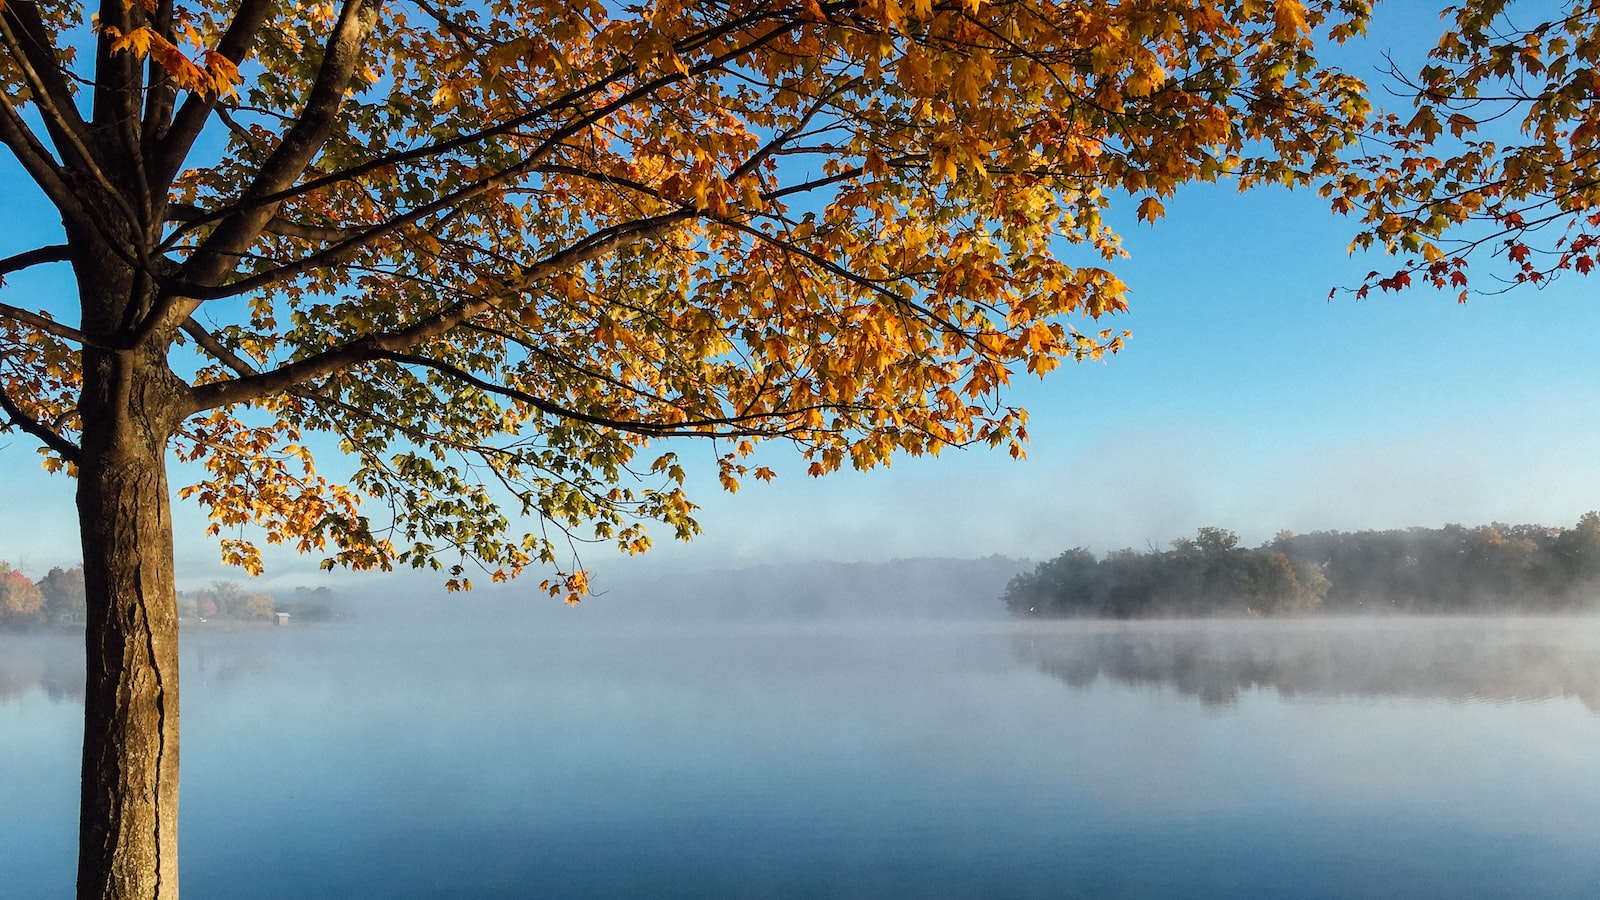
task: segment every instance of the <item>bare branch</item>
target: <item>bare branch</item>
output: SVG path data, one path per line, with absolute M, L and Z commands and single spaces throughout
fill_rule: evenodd
M 49 263 L 66 261 L 70 259 L 68 246 L 63 244 L 43 246 L 29 251 L 25 251 L 0 260 L 0 281 L 6 275 L 37 265 Z
M 452 19 L 427 0 L 414 0 L 417 6 L 426 14 L 459 41 L 478 49 L 494 43 L 491 37 L 465 23 Z
M 241 376 L 249 376 L 260 375 L 259 371 L 246 360 L 227 348 L 212 334 L 190 316 L 181 326 L 182 330 L 193 339 L 205 351 Z
M 12 152 L 32 179 L 66 220 L 87 230 L 95 228 L 95 219 L 87 214 L 67 181 L 60 165 L 45 146 L 33 132 L 5 94 L 0 93 L 0 143 L 4 143 Z
M 64 135 L 56 131 L 60 129 L 75 136 L 84 132 L 86 125 L 78 113 L 70 86 L 62 71 L 58 52 L 52 44 L 49 31 L 40 16 L 37 4 L 31 0 L 7 3 L 0 10 L 0 32 L 4 37 L 7 48 L 35 91 L 42 112 L 46 113 L 46 123 L 59 147 Z
M 62 151 L 66 171 L 86 173 L 104 193 L 107 199 L 120 205 L 131 221 L 135 220 L 113 182 L 106 174 L 97 155 L 90 150 L 88 126 L 79 114 L 62 75 L 54 47 L 50 45 L 42 22 L 38 20 L 36 6 L 26 2 L 13 11 L 9 5 L 0 10 L 0 36 L 31 90 L 47 130 L 57 148 Z M 109 42 L 102 36 L 102 44 Z

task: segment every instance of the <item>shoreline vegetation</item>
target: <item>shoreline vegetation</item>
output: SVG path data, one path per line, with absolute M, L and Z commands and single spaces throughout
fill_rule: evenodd
M 178 613 L 181 624 L 200 623 L 222 627 L 255 627 L 280 624 L 285 616 L 304 622 L 330 621 L 341 617 L 335 593 L 325 587 L 297 587 L 287 599 L 271 593 L 247 591 L 235 581 L 216 581 L 206 588 L 178 592 Z M 86 591 L 83 567 L 53 568 L 36 582 L 0 559 L 0 632 L 52 629 L 81 629 L 86 623 Z
M 1325 531 L 1299 535 L 1284 531 L 1257 548 L 1240 547 L 1236 533 L 1217 527 L 1200 528 L 1194 538 L 1179 538 L 1166 550 L 1119 550 L 1099 556 L 1080 546 L 1011 579 L 1001 597 L 1007 609 L 1018 617 L 1131 619 L 1149 618 L 1260 617 L 1374 613 L 1412 614 L 1568 613 L 1595 611 L 1600 593 L 1600 514 L 1589 512 L 1572 528 L 1501 524 L 1347 532 Z

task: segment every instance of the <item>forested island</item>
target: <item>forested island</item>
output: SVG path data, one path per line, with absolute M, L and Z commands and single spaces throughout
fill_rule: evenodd
M 1570 612 L 1594 609 L 1600 593 L 1600 514 L 1589 512 L 1572 528 L 1500 524 L 1351 532 L 1326 531 L 1300 535 L 1284 532 L 1257 548 L 1240 547 L 1236 533 L 1218 527 L 1200 528 L 1195 537 L 1176 540 L 1168 550 L 1121 550 L 1098 556 L 1080 546 L 1011 579 L 1002 597 L 1007 608 L 1018 616 L 1107 618 L 1303 615 L 1317 613 L 1395 612 L 1400 613 Z

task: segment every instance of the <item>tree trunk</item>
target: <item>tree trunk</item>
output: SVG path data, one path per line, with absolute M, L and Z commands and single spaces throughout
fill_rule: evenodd
M 83 444 L 79 463 L 78 498 L 87 599 L 85 724 L 80 811 L 79 898 L 144 900 L 178 897 L 177 826 L 179 768 L 178 631 L 170 505 L 164 455 L 178 404 L 172 375 L 162 360 L 139 352 L 86 350 L 82 404 Z

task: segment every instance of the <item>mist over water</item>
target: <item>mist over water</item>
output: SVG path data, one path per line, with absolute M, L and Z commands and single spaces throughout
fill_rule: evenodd
M 1377 618 L 1334 618 L 1272 621 L 1175 621 L 1059 624 L 1041 623 L 1018 633 L 1014 641 L 1018 658 L 1074 687 L 1086 687 L 1101 679 L 1116 684 L 1161 686 L 1213 706 L 1235 705 L 1249 691 L 1270 690 L 1283 699 L 1397 698 L 1494 703 L 1576 700 L 1600 715 L 1600 616 L 1563 617 Z
M 494 897 L 552 896 L 1295 897 L 1358 896 L 1588 897 L 1600 890 L 1599 619 L 1579 618 L 1017 623 L 995 614 L 997 585 L 981 595 L 937 572 L 912 595 L 892 595 L 865 568 L 709 576 L 664 587 L 672 601 L 623 585 L 576 610 L 506 596 L 373 598 L 338 623 L 243 631 L 189 628 L 183 636 L 184 768 L 182 844 L 184 889 L 193 897 Z M 50 897 L 71 893 L 81 695 L 71 689 L 82 654 L 77 638 L 0 636 L 0 897 Z M 876 595 L 853 606 L 848 584 Z M 720 614 L 745 596 L 744 616 Z

